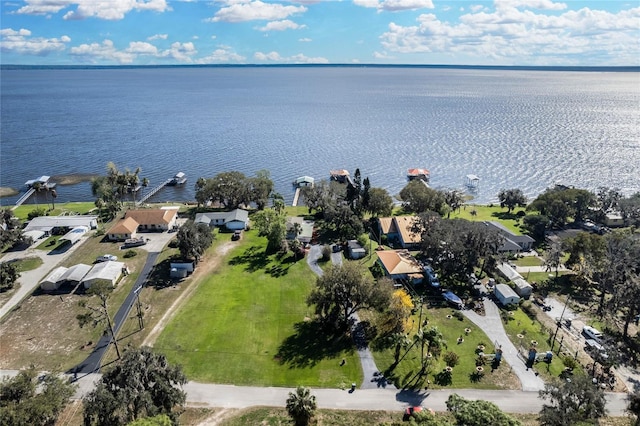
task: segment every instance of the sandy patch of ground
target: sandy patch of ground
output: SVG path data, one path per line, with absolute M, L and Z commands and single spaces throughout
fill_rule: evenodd
M 200 422 L 198 426 L 215 426 L 220 424 L 227 419 L 234 415 L 238 410 L 234 409 L 225 408 L 215 413 L 206 419 Z
M 19 193 L 18 191 L 13 188 L 7 187 L 0 187 L 0 197 L 5 197 L 15 195 Z
M 236 244 L 232 242 L 226 242 L 218 247 L 215 251 L 213 258 L 207 257 L 203 258 L 191 277 L 192 283 L 174 302 L 158 322 L 145 339 L 142 345 L 152 347 L 161 332 L 168 323 L 173 317 L 179 308 L 193 293 L 197 288 L 202 279 L 208 275 L 219 266 L 221 260 Z

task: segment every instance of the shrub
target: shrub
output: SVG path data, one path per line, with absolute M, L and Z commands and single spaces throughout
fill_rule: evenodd
M 125 258 L 131 258 L 136 256 L 137 254 L 138 253 L 134 250 L 130 249 L 125 252 L 123 256 Z
M 461 311 L 453 311 L 452 314 L 452 316 L 456 318 L 460 321 L 462 321 L 464 317 Z
M 331 255 L 331 249 L 329 245 L 324 245 L 322 248 L 322 261 L 326 261 L 325 262 L 329 260 Z
M 451 367 L 455 367 L 459 362 L 459 355 L 452 351 L 450 351 L 445 354 L 443 358 L 447 366 Z
M 28 213 L 27 218 L 29 220 L 31 220 L 37 217 L 44 216 L 47 214 L 45 209 L 43 208 L 36 208 Z

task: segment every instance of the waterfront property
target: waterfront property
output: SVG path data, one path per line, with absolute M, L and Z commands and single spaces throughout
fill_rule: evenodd
M 313 187 L 314 185 L 315 180 L 313 177 L 307 176 L 302 176 L 297 178 L 296 178 L 293 183 L 294 186 L 299 188 L 300 187 Z
M 334 170 L 330 170 L 330 179 L 336 181 L 340 183 L 347 183 L 347 182 L 351 183 L 351 179 L 349 171 L 345 169 L 338 169 Z
M 168 181 L 167 185 L 170 186 L 182 185 L 186 183 L 187 179 L 185 173 L 183 172 L 178 172 L 172 179 Z
M 88 229 L 97 229 L 97 216 L 78 215 L 76 216 L 41 216 L 31 219 L 23 230 L 24 234 L 30 231 L 41 231 L 45 236 L 54 235 L 58 235 L 66 233 L 75 228 L 80 227 L 85 227 Z
M 123 241 L 128 239 L 135 238 L 137 235 L 138 222 L 132 217 L 128 217 L 119 221 L 111 227 L 107 233 L 107 239 L 111 241 Z
M 176 224 L 178 210 L 174 208 L 169 209 L 152 209 L 128 210 L 125 214 L 124 219 L 131 218 L 135 220 L 138 224 L 137 231 L 146 231 L 159 232 L 166 231 L 173 228 Z
M 393 217 L 388 217 L 378 218 L 379 231 L 381 236 L 386 235 L 387 241 L 391 244 L 398 244 L 405 249 L 413 249 L 419 246 L 421 239 L 421 234 L 413 232 L 413 228 L 417 220 L 417 216 L 395 216 Z
M 310 242 L 313 236 L 313 230 L 315 225 L 314 221 L 304 219 L 303 217 L 295 216 L 291 216 L 286 218 L 286 240 L 292 240 L 297 238 L 302 243 L 306 244 Z M 299 224 L 298 228 L 299 232 L 296 236 L 295 231 L 295 224 Z
M 195 223 L 203 223 L 213 227 L 223 227 L 230 231 L 239 230 L 243 230 L 247 228 L 249 224 L 248 211 L 241 209 L 235 209 L 228 212 L 217 212 L 197 213 L 195 219 Z
M 487 221 L 485 224 L 497 231 L 503 236 L 503 244 L 498 249 L 499 252 L 510 252 L 514 253 L 531 250 L 532 246 L 535 241 L 533 238 L 527 235 L 517 235 L 500 223 L 495 221 Z
M 386 276 L 388 276 L 394 280 L 401 281 L 410 280 L 413 284 L 418 284 L 422 282 L 424 277 L 422 265 L 406 250 L 402 249 L 403 250 L 389 250 L 377 251 L 378 258 L 378 262 L 383 268 Z
M 429 170 L 421 168 L 412 168 L 407 170 L 407 178 L 410 180 L 418 179 L 422 180 L 428 183 L 430 178 L 430 174 Z

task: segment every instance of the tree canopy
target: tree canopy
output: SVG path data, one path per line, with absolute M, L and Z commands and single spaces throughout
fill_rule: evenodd
M 197 263 L 214 241 L 214 237 L 211 229 L 207 224 L 201 223 L 197 224 L 189 219 L 184 225 L 179 228 L 176 238 L 178 248 L 183 259 L 194 259 Z
M 286 401 L 286 408 L 289 415 L 294 421 L 296 426 L 307 426 L 314 415 L 315 411 L 317 408 L 316 397 L 312 395 L 309 389 L 299 386 L 295 392 L 289 392 L 289 395 Z
M 386 189 L 373 187 L 368 191 L 369 197 L 365 210 L 373 216 L 376 217 L 382 217 L 391 216 L 393 209 L 393 200 Z
M 73 394 L 76 386 L 55 374 L 48 373 L 39 378 L 34 366 L 28 369 L 20 371 L 15 377 L 4 380 L 0 385 L 0 417 L 2 424 L 11 425 L 53 425 Z
M 446 210 L 446 202 L 444 194 L 440 191 L 428 187 L 421 181 L 416 179 L 409 182 L 400 192 L 399 196 L 402 201 L 402 206 L 406 211 L 416 213 L 423 213 L 429 211 L 436 212 L 442 216 Z
M 284 212 L 280 212 L 274 208 L 260 211 L 253 215 L 253 223 L 259 232 L 259 235 L 267 238 L 267 252 L 274 252 L 280 249 L 286 236 L 286 226 Z
M 544 404 L 539 417 L 541 425 L 548 426 L 562 426 L 575 424 L 588 421 L 595 421 L 605 415 L 605 406 L 606 402 L 604 392 L 598 386 L 594 385 L 589 377 L 585 375 L 576 375 L 570 381 L 547 383 L 544 390 L 539 391 L 539 398 L 550 402 Z
M 467 400 L 456 394 L 452 394 L 447 400 L 446 404 L 448 411 L 452 412 L 458 424 L 468 426 L 483 426 L 487 425 L 498 426 L 518 426 L 522 423 L 501 411 L 499 407 L 491 402 L 483 400 Z
M 264 209 L 270 198 L 273 191 L 274 185 L 267 170 L 259 170 L 254 177 L 248 177 L 238 171 L 221 172 L 212 178 L 198 178 L 195 188 L 196 192 L 195 197 L 199 204 L 205 204 L 210 201 L 219 204 L 228 209 L 233 209 L 254 202 L 259 210 Z
M 2 208 L 0 211 L 1 215 L 0 220 L 0 250 L 7 247 L 11 247 L 17 244 L 23 243 L 32 244 L 32 239 L 23 235 L 21 221 L 15 217 L 13 211 L 9 208 Z
M 523 207 L 527 204 L 527 199 L 521 189 L 503 189 L 499 192 L 498 196 L 500 203 L 501 207 L 506 207 L 510 213 L 517 206 Z
M 85 425 L 121 425 L 143 417 L 151 417 L 166 413 L 175 422 L 178 417 L 174 407 L 183 405 L 186 399 L 186 394 L 181 388 L 187 381 L 180 367 L 169 364 L 164 355 L 152 352 L 150 348 L 129 349 L 116 366 L 105 373 L 95 387 L 83 400 Z
M 341 265 L 332 265 L 316 282 L 316 286 L 310 294 L 307 301 L 308 305 L 315 305 L 315 310 L 320 319 L 328 324 L 333 324 L 338 328 L 346 329 L 351 320 L 351 316 L 360 310 L 370 308 L 382 311 L 389 303 L 391 291 L 390 287 L 378 285 L 358 264 L 349 262 Z
M 10 262 L 2 262 L 0 265 L 0 292 L 3 292 L 12 289 L 20 276 L 20 274 L 14 264 Z

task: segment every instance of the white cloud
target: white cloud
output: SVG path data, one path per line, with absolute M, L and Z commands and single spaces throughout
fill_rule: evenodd
M 145 42 L 130 42 L 129 47 L 125 51 L 128 53 L 147 55 L 153 55 L 153 56 L 157 55 L 158 51 L 157 47 L 149 43 Z
M 264 26 L 256 29 L 260 31 L 284 31 L 290 29 L 296 30 L 306 28 L 306 25 L 300 25 L 290 20 L 281 20 L 279 21 L 273 21 L 269 22 Z
M 14 52 L 29 55 L 38 55 L 43 56 L 53 52 L 65 50 L 66 46 L 71 40 L 68 36 L 64 35 L 59 38 L 53 38 L 31 37 L 31 31 L 26 29 L 15 30 L 8 28 L 0 30 L 0 50 L 4 52 Z
M 170 10 L 166 0 L 53 0 L 25 0 L 26 5 L 17 10 L 17 14 L 40 15 L 48 15 L 56 13 L 69 8 L 76 8 L 66 12 L 63 18 L 67 20 L 76 19 L 83 19 L 91 17 L 108 20 L 116 20 L 123 19 L 125 14 L 134 10 L 141 11 L 149 11 L 162 12 Z
M 284 19 L 292 15 L 306 12 L 307 8 L 304 6 L 285 5 L 276 3 L 265 3 L 259 0 L 254 1 L 236 0 L 231 0 L 214 15 L 215 16 L 207 21 L 220 22 L 242 22 L 256 20 L 264 20 L 271 21 Z
M 375 8 L 379 11 L 393 11 L 427 9 L 433 9 L 434 7 L 432 0 L 354 0 L 355 5 L 368 8 Z
M 100 43 L 82 44 L 76 47 L 72 47 L 70 50 L 70 54 L 80 59 L 87 60 L 94 63 L 100 60 L 114 61 L 123 64 L 129 64 L 133 62 L 136 57 L 135 53 L 123 51 L 118 51 L 114 46 L 112 41 L 107 39 Z
M 273 51 L 268 53 L 258 52 L 254 53 L 254 57 L 257 61 L 266 62 L 273 62 L 295 64 L 325 64 L 329 63 L 329 60 L 323 57 L 308 57 L 303 54 L 298 54 L 288 57 L 283 57 L 277 52 Z
M 193 43 L 191 42 L 182 43 L 178 42 L 174 42 L 169 49 L 162 51 L 159 55 L 159 57 L 164 58 L 174 59 L 180 62 L 190 63 L 193 61 L 192 56 L 196 55 L 197 51 Z
M 482 5 L 471 5 L 470 8 L 472 12 L 478 12 L 483 10 L 484 8 L 484 6 Z
M 375 59 L 382 59 L 386 60 L 391 59 L 395 59 L 395 57 L 394 56 L 390 56 L 387 52 L 381 52 L 375 51 L 373 55 Z
M 199 64 L 219 63 L 240 62 L 244 62 L 246 58 L 243 56 L 238 54 L 231 50 L 231 48 L 227 46 L 221 46 L 206 57 L 200 58 L 195 62 Z
M 301 38 L 297 40 L 300 42 L 312 42 L 312 39 L 310 38 Z
M 468 63 L 530 64 L 534 65 L 561 64 L 571 65 L 571 54 L 592 58 L 591 65 L 639 64 L 640 52 L 637 41 L 639 32 L 637 24 L 640 18 L 640 7 L 615 13 L 584 8 L 580 10 L 549 14 L 512 7 L 496 7 L 495 11 L 470 12 L 461 16 L 457 24 L 441 21 L 434 14 L 423 14 L 418 17 L 414 26 L 406 26 L 390 23 L 388 29 L 380 38 L 382 46 L 388 51 L 403 53 L 434 53 L 457 56 Z M 544 0 L 538 0 L 530 3 L 546 10 L 557 10 L 565 5 Z M 507 3 L 520 6 L 524 5 L 524 0 L 514 0 Z M 497 0 L 495 4 L 508 2 Z
M 532 9 L 549 10 L 563 10 L 567 8 L 567 5 L 564 3 L 556 3 L 550 0 L 494 0 L 494 5 L 496 9 L 511 8 L 519 8 L 523 7 Z
M 147 40 L 152 41 L 160 39 L 165 40 L 168 38 L 168 34 L 155 34 L 155 35 L 148 37 Z

